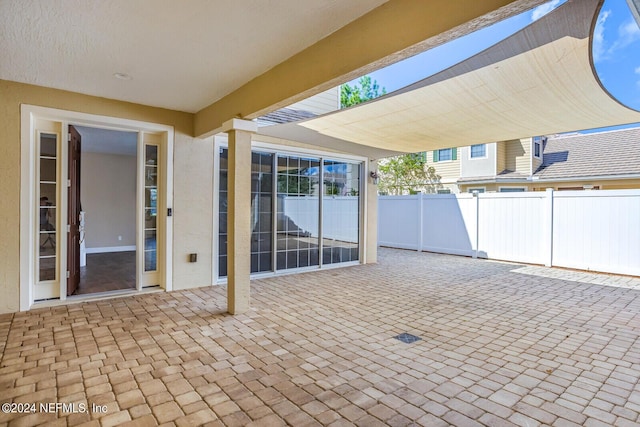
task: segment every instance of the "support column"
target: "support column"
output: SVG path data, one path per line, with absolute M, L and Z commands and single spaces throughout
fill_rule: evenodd
M 228 203 L 227 228 L 228 232 L 227 303 L 227 309 L 230 314 L 240 314 L 247 311 L 250 306 L 250 276 L 251 226 L 250 222 L 251 212 L 251 144 L 252 134 L 257 131 L 257 126 L 254 122 L 237 119 L 233 119 L 225 123 L 224 129 L 228 136 Z
M 366 213 L 364 226 L 366 235 L 365 239 L 366 251 L 365 263 L 370 264 L 377 263 L 378 235 L 378 190 L 377 183 L 370 177 L 370 172 L 378 172 L 378 165 L 376 160 L 371 160 L 365 176 L 364 177 L 366 184 L 366 199 L 364 202 L 366 205 Z

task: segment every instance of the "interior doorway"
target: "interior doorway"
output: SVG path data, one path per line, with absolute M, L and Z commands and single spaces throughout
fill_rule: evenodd
M 69 125 L 68 221 L 68 265 L 67 296 L 136 289 L 136 185 L 138 162 L 137 153 L 138 133 L 80 126 Z

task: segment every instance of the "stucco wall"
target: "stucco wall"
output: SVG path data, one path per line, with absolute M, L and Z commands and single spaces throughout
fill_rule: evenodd
M 213 144 L 209 141 L 197 140 L 190 136 L 193 132 L 193 115 L 185 113 L 117 101 L 58 90 L 0 80 L 0 183 L 0 283 L 0 313 L 19 311 L 20 223 L 20 104 L 27 104 L 99 115 L 118 117 L 173 126 L 175 130 L 174 159 L 174 257 L 173 267 L 175 288 L 211 285 L 211 261 Z M 187 256 L 188 252 L 199 252 L 198 263 L 188 263 Z

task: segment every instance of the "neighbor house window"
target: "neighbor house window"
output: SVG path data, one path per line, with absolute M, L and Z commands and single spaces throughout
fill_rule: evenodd
M 438 189 L 437 192 L 437 194 L 451 194 L 451 190 L 449 189 Z
M 485 193 L 485 188 L 469 188 L 468 191 L 468 193 L 475 193 L 473 192 L 480 193 Z
M 526 190 L 525 188 L 521 187 L 501 187 L 499 190 L 499 192 L 525 192 Z
M 542 156 L 543 146 L 542 148 L 543 138 L 541 137 L 534 137 L 533 140 L 533 151 L 534 157 L 538 158 L 538 159 L 542 158 Z
M 433 160 L 434 162 L 438 162 L 456 160 L 457 158 L 457 148 L 449 148 L 445 149 L 435 150 L 433 153 Z
M 476 145 L 472 145 L 470 148 L 470 156 L 472 159 L 475 158 L 482 158 L 486 157 L 486 144 L 478 144 Z

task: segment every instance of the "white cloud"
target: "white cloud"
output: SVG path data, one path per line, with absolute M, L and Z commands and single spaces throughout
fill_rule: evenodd
M 604 41 L 604 35 L 605 25 L 606 21 L 611 14 L 611 10 L 606 10 L 601 13 L 596 24 L 593 36 L 593 53 L 594 61 L 598 62 L 604 59 L 606 51 Z
M 640 74 L 640 66 L 638 67 L 633 71 L 637 74 Z
M 628 46 L 638 40 L 640 40 L 640 29 L 636 23 L 634 19 L 632 19 L 620 25 L 618 29 L 618 37 L 612 45 L 608 52 L 612 53 L 617 50 L 622 49 Z
M 532 21 L 535 21 L 539 19 L 550 12 L 558 6 L 561 0 L 553 0 L 549 2 L 535 8 L 532 13 Z

